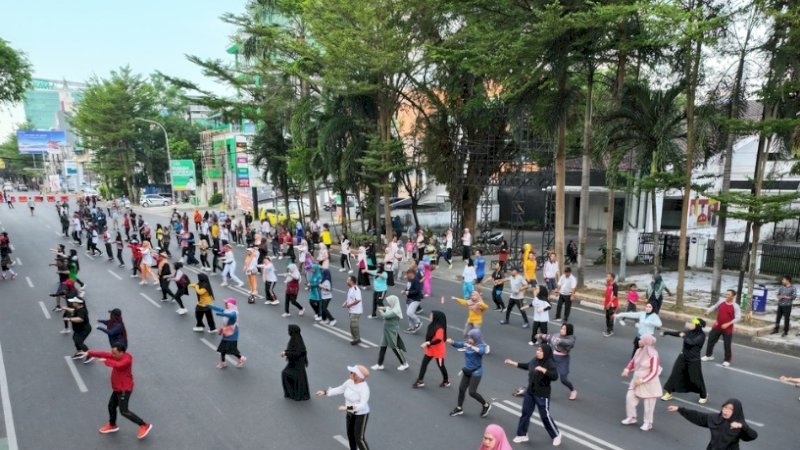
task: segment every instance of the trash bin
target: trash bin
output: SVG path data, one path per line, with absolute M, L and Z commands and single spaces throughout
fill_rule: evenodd
M 758 285 L 753 289 L 752 304 L 752 311 L 759 314 L 766 314 L 766 309 L 768 290 L 765 285 Z

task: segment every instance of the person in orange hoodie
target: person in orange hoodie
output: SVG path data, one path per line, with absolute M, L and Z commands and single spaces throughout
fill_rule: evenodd
M 606 325 L 606 329 L 603 333 L 603 336 L 608 337 L 613 336 L 614 318 L 619 309 L 618 292 L 618 286 L 615 280 L 615 273 L 609 272 L 606 277 L 606 286 L 604 300 L 604 306 Z
M 444 363 L 446 351 L 446 347 L 445 342 L 447 338 L 447 323 L 445 314 L 437 310 L 433 310 L 430 317 L 431 321 L 427 329 L 425 340 L 421 345 L 425 353 L 417 380 L 412 387 L 417 388 L 425 387 L 424 378 L 428 365 L 434 359 L 443 377 L 443 381 L 439 386 L 445 388 L 450 386 L 448 373 Z
M 194 214 L 193 220 L 195 224 L 195 227 L 196 231 L 200 231 L 200 225 L 203 219 L 199 209 L 196 208 Z

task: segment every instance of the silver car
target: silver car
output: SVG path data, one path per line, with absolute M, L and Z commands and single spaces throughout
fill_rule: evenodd
M 169 206 L 171 203 L 171 199 L 157 194 L 147 194 L 142 197 L 140 201 L 141 207 L 158 206 Z

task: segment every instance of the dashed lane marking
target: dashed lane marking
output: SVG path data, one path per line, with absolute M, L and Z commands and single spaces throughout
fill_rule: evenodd
M 34 285 L 30 277 L 26 276 L 25 278 L 30 288 L 34 288 Z
M 46 318 L 47 319 L 51 319 L 51 317 L 50 313 L 47 308 L 44 302 L 42 301 L 40 301 L 38 302 L 44 315 Z
M 140 293 L 141 296 L 156 307 L 160 309 L 162 307 L 159 303 L 155 301 L 147 295 L 143 293 Z
M 114 277 L 119 280 L 122 280 L 122 278 L 113 271 L 109 269 L 108 272 Z
M 75 380 L 80 392 L 85 393 L 89 391 L 83 380 L 70 356 L 65 356 L 64 358 L 72 375 Z
M 349 441 L 344 437 L 340 435 L 334 435 L 333 438 L 335 440 L 346 448 L 350 449 Z
M 18 447 L 15 428 L 13 419 L 13 415 L 10 401 L 7 376 L 4 363 L 2 348 L 0 345 L 0 396 L 2 399 L 2 403 L 5 427 L 6 435 L 6 442 L 8 450 L 18 450 Z
M 21 260 L 18 256 L 16 259 L 16 263 L 18 266 L 22 266 L 23 265 Z
M 344 334 L 334 327 L 326 326 L 315 323 L 313 326 L 317 328 L 327 332 L 334 336 L 349 342 L 352 338 Z M 362 342 L 358 344 L 359 347 L 366 348 L 371 348 L 362 338 Z M 371 345 L 374 346 L 374 344 Z
M 212 350 L 216 352 L 217 348 L 214 344 L 209 341 L 204 337 L 200 339 L 204 344 Z M 235 358 L 230 355 L 226 355 L 226 360 L 232 364 L 236 364 L 239 362 Z

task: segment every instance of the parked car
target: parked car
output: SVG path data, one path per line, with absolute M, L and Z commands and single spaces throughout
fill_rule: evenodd
M 260 208 L 261 212 L 260 211 L 261 219 L 266 218 L 272 226 L 275 226 L 276 224 L 285 222 L 287 218 L 285 212 L 280 211 L 275 208 Z
M 140 203 L 142 207 L 157 206 L 169 206 L 171 203 L 171 199 L 157 194 L 148 194 L 143 196 L 142 197 Z
M 21 183 L 17 186 L 17 190 L 19 191 L 23 191 L 27 192 L 29 190 L 27 185 Z
M 83 189 L 82 191 L 85 198 L 95 197 L 97 200 L 101 200 L 101 196 L 99 192 L 97 190 L 93 189 Z

